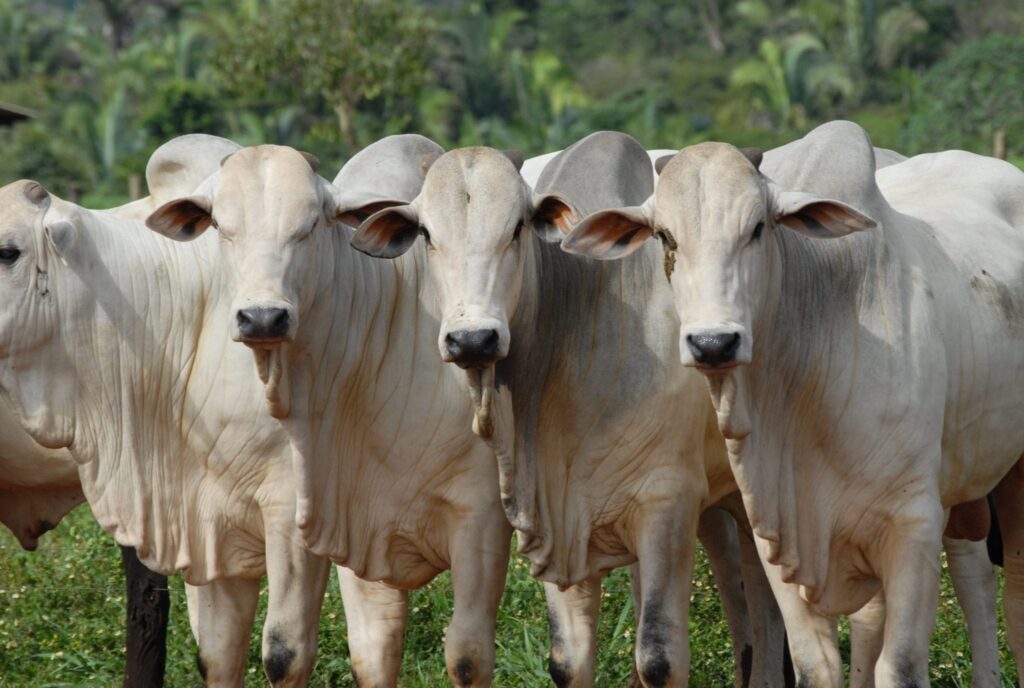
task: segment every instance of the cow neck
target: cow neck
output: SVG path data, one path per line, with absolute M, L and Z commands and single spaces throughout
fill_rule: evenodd
M 628 564 L 633 556 L 624 549 L 614 554 L 594 551 L 590 533 L 594 523 L 611 521 L 615 515 L 602 513 L 585 496 L 602 485 L 599 476 L 608 473 L 606 462 L 622 463 L 623 453 L 607 451 L 628 433 L 657 433 L 658 415 L 651 410 L 662 403 L 665 387 L 664 362 L 671 364 L 670 375 L 677 369 L 671 293 L 661 265 L 661 249 L 653 243 L 623 261 L 599 262 L 567 254 L 559 246 L 532 239 L 519 304 L 511 325 L 510 357 L 499 368 L 499 383 L 510 386 L 515 414 L 515 457 L 508 469 L 514 476 L 506 481 L 516 485 L 517 529 L 527 532 L 527 548 L 536 575 L 555 582 L 577 582 L 603 568 Z M 665 342 L 650 342 L 642 317 L 666 314 Z M 628 485 L 608 484 L 609 492 L 629 490 Z M 580 480 L 588 483 L 587 489 L 580 489 Z
M 436 299 L 427 277 L 424 248 L 418 245 L 398 260 L 378 260 L 354 251 L 349 242 L 351 230 L 339 225 L 330 236 L 330 250 L 320 251 L 317 295 L 301 322 L 290 363 L 293 390 L 291 415 L 284 421 L 295 450 L 297 485 L 297 523 L 309 547 L 371 577 L 393 580 L 404 572 L 390 568 L 390 556 L 378 552 L 399 528 L 396 519 L 414 518 L 414 503 L 407 510 L 381 509 L 379 505 L 395 499 L 410 500 L 440 481 L 440 475 L 465 460 L 466 453 L 487 450 L 469 431 L 473 410 L 459 370 L 441 361 L 436 342 L 440 327 Z M 439 559 L 434 562 L 440 569 L 448 564 Z
M 80 463 L 83 488 L 99 521 L 121 544 L 135 546 L 148 565 L 169 573 L 191 561 L 175 515 L 191 514 L 189 495 L 175 490 L 191 467 L 181 431 L 187 416 L 198 415 L 187 392 L 211 279 L 199 269 L 213 239 L 179 245 L 157 236 L 138 223 L 79 209 L 80 227 L 75 257 L 58 271 L 63 275 L 60 298 L 67 302 L 70 290 L 81 290 L 75 298 L 83 305 L 63 311 L 61 329 L 76 374 L 76 433 L 70 451 Z
M 769 542 L 768 561 L 782 566 L 785 578 L 819 591 L 828 578 L 831 535 L 829 524 L 836 522 L 839 501 L 826 487 L 813 485 L 830 450 L 826 443 L 836 420 L 826 410 L 837 408 L 836 401 L 848 398 L 856 377 L 845 374 L 857 365 L 855 340 L 859 335 L 858 313 L 864 304 L 880 299 L 879 272 L 884 270 L 889 255 L 883 221 L 878 228 L 840 239 L 826 240 L 808 238 L 778 226 L 769 235 L 768 286 L 753 326 L 754 346 L 752 363 L 734 375 L 743 406 L 749 413 L 749 437 L 728 441 L 730 460 L 755 532 Z

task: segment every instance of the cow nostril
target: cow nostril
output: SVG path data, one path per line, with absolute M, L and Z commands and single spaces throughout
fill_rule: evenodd
M 482 353 L 488 356 L 492 356 L 497 353 L 499 342 L 499 336 L 497 331 L 491 328 L 487 333 L 483 339 L 481 346 Z
M 281 336 L 287 333 L 289 322 L 289 316 L 287 311 L 283 309 L 273 309 L 270 314 L 270 319 L 269 329 L 271 333 L 277 336 Z
M 248 314 L 243 310 L 239 310 L 236 315 L 237 322 L 240 327 L 245 327 L 252 324 L 252 321 Z
M 686 337 L 687 346 L 693 355 L 695 362 L 714 367 L 734 361 L 741 342 L 741 335 L 737 332 L 726 333 L 690 334 Z
M 456 337 L 451 332 L 445 336 L 445 344 L 448 352 L 454 356 L 458 356 L 461 351 L 461 347 Z

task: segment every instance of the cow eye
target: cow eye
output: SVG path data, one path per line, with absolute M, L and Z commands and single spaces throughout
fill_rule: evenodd
M 517 224 L 515 228 L 513 233 L 512 240 L 514 242 L 518 240 L 524 226 L 524 221 L 520 220 Z
M 14 247 L 4 247 L 0 249 L 0 263 L 8 265 L 13 265 L 19 258 L 21 254 L 20 250 Z
M 753 231 L 751 241 L 757 241 L 760 237 L 764 229 L 765 222 L 763 221 L 758 222 Z
M 429 231 L 425 227 L 421 226 L 419 230 L 424 239 L 426 246 L 432 246 L 431 238 Z

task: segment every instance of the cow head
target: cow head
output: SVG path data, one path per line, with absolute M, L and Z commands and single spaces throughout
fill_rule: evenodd
M 359 226 L 352 246 L 374 257 L 392 258 L 406 252 L 419 237 L 426 243 L 431 275 L 439 295 L 442 317 L 438 345 L 442 359 L 466 369 L 488 369 L 507 356 L 510 345 L 509 322 L 518 304 L 531 232 L 548 241 L 560 241 L 574 218 L 572 207 L 557 195 L 535 195 L 519 174 L 522 159 L 516 154 L 480 147 L 454 150 L 430 162 L 420 195 L 409 204 L 378 211 Z
M 842 202 L 782 190 L 759 172 L 761 152 L 720 143 L 703 143 L 684 149 L 667 161 L 658 161 L 660 176 L 655 193 L 642 207 L 602 211 L 587 217 L 569 233 L 562 245 L 565 250 L 601 259 L 616 259 L 632 253 L 645 240 L 653 237 L 662 243 L 665 253 L 665 269 L 672 286 L 676 307 L 681 321 L 680 348 L 682 363 L 715 377 L 752 361 L 755 334 L 752 327 L 771 289 L 772 272 L 785 268 L 779 264 L 776 241 L 778 232 L 795 232 L 818 239 L 835 238 L 876 226 L 873 220 Z
M 73 440 L 75 423 L 74 374 L 67 344 L 59 336 L 62 331 L 61 313 L 72 317 L 81 313 L 79 301 L 84 298 L 84 290 L 73 288 L 58 289 L 62 281 L 74 280 L 74 271 L 65 264 L 72 256 L 79 231 L 73 214 L 53 211 L 51 195 L 37 182 L 18 181 L 0 189 L 0 316 L 0 387 L 20 417 L 23 426 L 39 444 L 52 448 L 68 447 Z

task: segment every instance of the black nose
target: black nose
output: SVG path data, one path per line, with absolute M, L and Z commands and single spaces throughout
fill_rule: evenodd
M 289 325 L 289 313 L 283 308 L 249 307 L 238 311 L 236 317 L 241 338 L 246 341 L 275 341 L 280 340 L 288 333 Z
M 736 332 L 726 333 L 688 335 L 686 339 L 688 347 L 692 353 L 697 363 L 712 367 L 717 367 L 734 361 L 740 344 L 740 334 Z
M 499 337 L 498 332 L 492 328 L 482 330 L 460 330 L 451 332 L 446 335 L 445 341 L 446 347 L 454 362 L 462 368 L 479 367 L 484 367 L 494 363 L 498 355 Z

